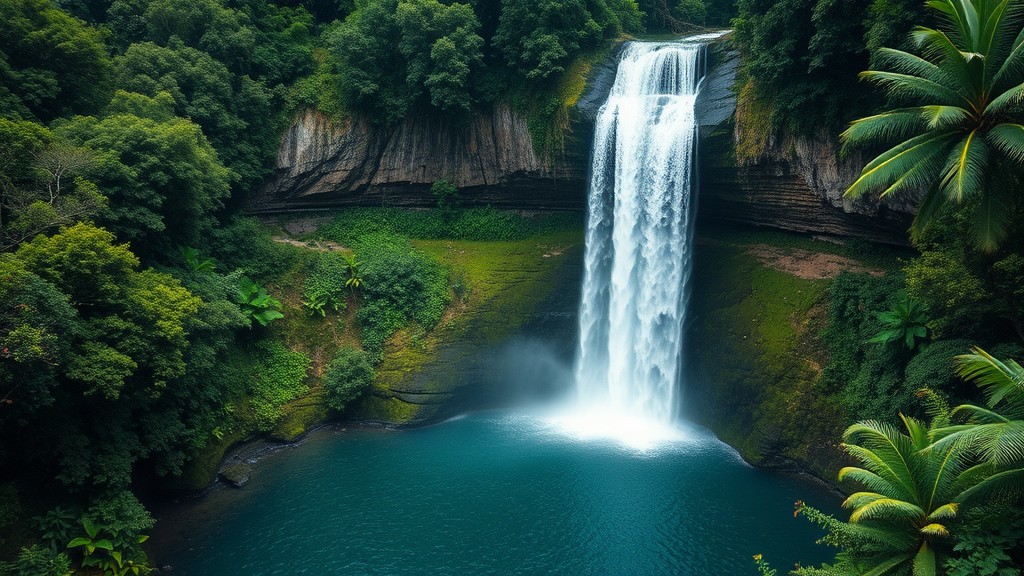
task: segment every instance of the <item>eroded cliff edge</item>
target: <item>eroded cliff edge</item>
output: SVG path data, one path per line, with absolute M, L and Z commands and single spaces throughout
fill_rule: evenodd
M 432 113 L 412 117 L 393 128 L 382 127 L 362 118 L 334 121 L 316 111 L 306 111 L 295 118 L 283 138 L 272 177 L 250 201 L 250 211 L 260 213 L 333 208 L 348 206 L 431 206 L 437 201 L 428 192 L 434 181 L 447 180 L 458 186 L 465 204 L 536 210 L 575 210 L 583 207 L 587 166 L 585 139 L 574 138 L 571 130 L 564 149 L 548 157 L 536 152 L 526 118 L 507 105 L 500 105 L 487 112 L 477 112 L 462 123 Z
M 297 115 L 283 137 L 272 176 L 250 200 L 249 210 L 258 214 L 357 206 L 430 206 L 436 202 L 428 190 L 435 181 L 445 179 L 459 187 L 465 204 L 527 210 L 585 210 L 593 120 L 613 84 L 618 51 L 613 50 L 608 58 L 592 67 L 583 93 L 570 110 L 556 149 L 538 151 L 527 117 L 506 103 L 459 121 L 429 113 L 414 115 L 396 127 L 382 127 L 360 117 L 335 121 L 314 110 Z M 841 159 L 836 146 L 837 135 L 824 132 L 811 136 L 774 135 L 757 144 L 758 155 L 737 161 L 736 98 L 734 89 L 741 60 L 726 38 L 712 46 L 709 71 L 697 105 L 701 126 L 699 219 L 750 224 L 806 233 L 861 239 L 887 243 L 905 243 L 909 206 L 889 206 L 868 198 L 852 201 L 841 194 L 858 174 L 864 160 L 856 154 Z
M 843 193 L 858 176 L 865 160 L 860 153 L 841 155 L 838 146 L 838 135 L 825 130 L 809 136 L 772 133 L 755 142 L 740 143 L 741 137 L 750 138 L 738 129 L 736 86 L 741 63 L 739 54 L 726 42 L 712 46 L 714 64 L 702 88 L 697 112 L 701 128 L 699 218 L 705 221 L 738 223 L 840 238 L 855 238 L 890 244 L 905 244 L 913 206 L 880 202 L 874 197 L 846 198 Z M 737 154 L 740 146 L 757 153 Z

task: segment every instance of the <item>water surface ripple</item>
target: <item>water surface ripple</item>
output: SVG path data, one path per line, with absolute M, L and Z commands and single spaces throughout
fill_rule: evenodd
M 260 464 L 251 483 L 242 490 L 223 490 L 161 519 L 154 541 L 164 545 L 153 556 L 180 576 L 339 575 L 472 575 L 489 574 L 734 576 L 753 573 L 752 554 L 763 552 L 780 568 L 827 559 L 828 551 L 812 544 L 821 534 L 803 519 L 793 519 L 792 504 L 797 498 L 828 505 L 834 500 L 816 486 L 748 467 L 732 450 L 701 429 L 687 428 L 676 442 L 643 451 L 612 442 L 582 441 L 567 437 L 538 418 L 496 412 L 473 415 L 423 429 L 400 431 L 370 430 L 324 431 L 295 449 L 275 454 Z

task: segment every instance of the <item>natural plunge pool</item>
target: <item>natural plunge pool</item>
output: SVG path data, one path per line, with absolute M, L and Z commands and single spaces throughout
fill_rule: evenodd
M 221 490 L 161 517 L 155 540 L 163 547 L 152 552 L 159 566 L 170 564 L 178 576 L 337 575 L 472 575 L 489 574 L 735 576 L 755 573 L 751 556 L 763 552 L 779 568 L 828 560 L 828 550 L 813 543 L 822 533 L 803 519 L 793 518 L 793 501 L 801 499 L 831 507 L 836 499 L 813 483 L 755 469 L 742 462 L 735 452 L 701 428 L 683 428 L 681 439 L 655 449 L 639 450 L 608 442 L 574 440 L 536 418 L 504 412 L 484 412 L 415 430 L 393 431 L 373 429 L 322 430 L 296 448 L 274 454 L 260 463 L 250 483 L 241 490 Z

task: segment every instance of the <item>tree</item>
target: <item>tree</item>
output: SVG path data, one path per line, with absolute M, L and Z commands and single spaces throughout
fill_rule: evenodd
M 845 431 L 843 448 L 863 467 L 843 467 L 838 477 L 857 481 L 870 491 L 854 493 L 842 505 L 853 510 L 849 522 L 844 523 L 798 501 L 796 510 L 829 531 L 823 542 L 842 548 L 833 566 L 796 569 L 795 576 L 875 575 L 1015 574 L 1007 548 L 1020 545 L 1021 512 L 1016 506 L 1024 483 L 1024 368 L 1012 360 L 1000 361 L 976 347 L 971 354 L 956 357 L 956 374 L 979 385 L 986 393 L 987 406 L 963 405 L 950 411 L 942 398 L 930 390 L 921 390 L 918 395 L 926 400 L 932 420 L 929 426 L 901 414 L 905 431 L 873 420 L 856 424 Z M 760 558 L 754 557 L 763 574 L 772 571 Z M 951 422 L 964 416 L 964 423 Z
M 542 80 L 563 72 L 577 53 L 581 50 L 596 48 L 604 35 L 602 27 L 593 17 L 583 0 L 510 0 L 503 2 L 499 26 L 494 38 L 494 45 L 501 51 L 507 64 L 530 80 Z
M 703 0 L 640 0 L 639 6 L 645 16 L 646 27 L 651 31 L 662 30 L 677 32 L 693 25 L 703 25 L 707 17 L 708 9 Z
M 862 77 L 885 88 L 892 99 L 909 104 L 855 121 L 842 135 L 847 147 L 898 142 L 866 165 L 860 176 L 846 192 L 851 197 L 878 190 L 883 197 L 922 193 L 912 232 L 915 239 L 949 206 L 969 206 L 972 211 L 971 237 L 975 246 L 991 253 L 1007 238 L 1021 166 L 1024 162 L 1024 125 L 1020 124 L 1020 102 L 1024 94 L 1024 30 L 1020 30 L 1020 1 L 989 2 L 981 0 L 938 0 L 927 4 L 942 24 L 939 29 L 920 27 L 912 34 L 922 56 L 900 50 L 883 48 L 875 54 L 879 64 L 888 69 L 863 72 Z
M 449 5 L 442 4 L 437 0 L 401 0 L 396 7 L 396 16 L 401 32 L 399 49 L 407 62 L 406 84 L 411 90 L 425 86 L 429 92 L 431 103 L 437 108 L 447 111 L 468 111 L 472 102 L 470 75 L 481 65 L 483 57 L 482 49 L 484 41 L 477 33 L 480 27 L 472 8 L 467 4 L 456 3 Z
M 55 231 L 59 226 L 68 226 L 96 215 L 105 206 L 106 200 L 86 177 L 95 164 L 93 154 L 88 150 L 55 140 L 50 132 L 36 123 L 18 120 L 12 121 L 0 119 L 0 141 L 4 149 L 0 154 L 0 249 L 9 249 L 40 233 Z
M 878 576 L 912 573 L 916 576 L 935 576 L 952 550 L 951 537 L 965 487 L 969 487 L 970 477 L 965 475 L 965 456 L 953 447 L 931 448 L 929 433 L 947 424 L 945 416 L 938 414 L 930 426 L 902 414 L 903 430 L 874 420 L 856 423 L 845 431 L 843 449 L 861 465 L 842 468 L 839 480 L 854 480 L 868 490 L 850 495 L 842 505 L 852 510 L 849 521 L 845 524 L 799 502 L 797 511 L 830 530 L 825 542 L 843 547 L 833 567 L 822 569 L 812 568 L 798 569 L 793 573 L 803 576 L 823 576 L 827 574 L 871 575 Z
M 49 121 L 59 116 L 71 113 L 87 113 L 98 109 L 106 100 L 109 75 L 112 69 L 102 32 L 60 10 L 49 0 L 1 0 L 0 5 L 0 116 Z
M 109 199 L 109 203 L 99 216 L 99 220 L 123 240 L 132 242 L 139 254 L 151 255 L 175 245 L 193 245 L 216 224 L 216 214 L 228 196 L 231 173 L 225 168 L 197 125 L 183 118 L 156 120 L 118 112 L 102 118 L 77 117 L 58 126 L 55 131 L 58 136 L 74 145 L 91 150 L 96 159 L 96 183 Z
M 372 384 L 375 374 L 368 355 L 364 352 L 353 348 L 342 348 L 328 366 L 324 378 L 324 383 L 327 405 L 335 412 L 342 412 L 350 403 L 361 395 Z
M 330 39 L 332 43 L 330 50 L 337 55 L 341 83 L 340 92 L 345 102 L 351 109 L 368 113 L 373 120 L 385 124 L 393 124 L 402 120 L 415 100 L 418 92 L 410 92 L 405 82 L 408 74 L 405 61 L 397 48 L 402 34 L 396 17 L 397 0 L 371 0 L 349 15 Z
M 233 180 L 237 190 L 247 191 L 257 185 L 266 173 L 276 152 L 280 103 L 276 94 L 265 85 L 246 76 L 235 77 L 227 66 L 207 53 L 185 45 L 174 38 L 166 47 L 149 42 L 134 44 L 116 60 L 119 84 L 124 90 L 158 98 L 164 93 L 169 94 L 173 102 L 172 113 L 197 123 L 223 163 L 235 173 Z
M 194 368 L 210 372 L 203 360 L 209 347 L 193 348 L 210 324 L 225 329 L 216 312 L 169 275 L 150 269 L 139 269 L 139 260 L 123 245 L 115 244 L 111 233 L 87 224 L 76 224 L 51 237 L 40 236 L 20 246 L 17 252 L 0 257 L 0 270 L 15 283 L 0 282 L 4 304 L 0 312 L 0 379 L 7 402 L 0 412 L 3 466 L 16 462 L 36 474 L 74 486 L 126 487 L 135 461 L 150 457 L 158 470 L 173 471 L 196 447 L 191 427 L 221 405 L 209 400 L 221 384 L 192 377 Z

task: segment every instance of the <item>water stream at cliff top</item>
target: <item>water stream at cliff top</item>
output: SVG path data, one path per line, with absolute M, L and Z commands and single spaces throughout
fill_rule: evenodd
M 580 315 L 580 339 L 574 374 L 579 404 L 558 421 L 576 435 L 610 437 L 641 447 L 678 437 L 675 424 L 682 360 L 682 340 L 690 271 L 697 126 L 694 106 L 706 68 L 706 42 L 717 35 L 707 35 L 670 43 L 630 42 L 623 49 L 614 86 L 596 121 L 587 221 L 584 283 Z

